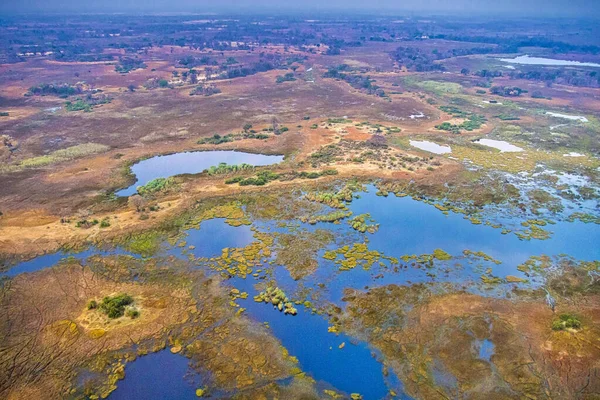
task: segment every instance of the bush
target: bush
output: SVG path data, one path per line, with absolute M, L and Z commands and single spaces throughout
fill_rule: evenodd
M 107 218 L 103 219 L 100 223 L 100 228 L 105 228 L 110 227 L 110 223 L 108 219 L 109 218 Z
M 137 187 L 137 192 L 142 196 L 159 192 L 164 191 L 173 186 L 174 186 L 175 182 L 173 178 L 157 178 L 147 183 L 146 185 Z
M 126 294 L 121 294 L 111 297 L 108 296 L 103 299 L 101 305 L 100 303 L 99 309 L 103 312 L 110 318 L 114 319 L 123 316 L 125 311 L 125 307 L 133 303 L 133 298 Z
M 553 321 L 552 328 L 553 330 L 558 331 L 569 329 L 581 329 L 581 323 L 575 315 L 571 314 L 561 314 L 558 320 Z
M 89 310 L 96 309 L 98 306 L 97 302 L 94 300 L 90 300 L 87 305 L 87 309 Z
M 132 307 L 128 307 L 126 311 L 126 316 L 131 318 L 132 319 L 136 319 L 140 314 L 138 310 Z

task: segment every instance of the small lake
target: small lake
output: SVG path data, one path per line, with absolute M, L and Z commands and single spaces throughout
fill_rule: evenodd
M 524 150 L 517 146 L 511 144 L 505 141 L 494 140 L 490 139 L 481 139 L 474 142 L 474 143 L 493 148 L 500 150 L 502 152 L 520 152 Z
M 225 163 L 229 165 L 248 164 L 255 166 L 262 166 L 276 164 L 283 160 L 283 156 L 279 155 L 267 155 L 250 153 L 235 151 L 196 151 L 194 152 L 184 152 L 161 156 L 157 156 L 138 162 L 131 167 L 131 171 L 136 178 L 136 182 L 127 188 L 121 190 L 116 193 L 117 196 L 130 196 L 136 193 L 138 186 L 142 186 L 155 179 L 160 178 L 167 178 L 173 176 L 184 174 L 193 174 L 200 173 L 212 166 L 216 166 L 221 163 Z
M 410 140 L 409 142 L 411 146 L 436 154 L 442 154 L 451 153 L 451 147 L 447 146 L 440 145 L 429 141 L 418 141 Z
M 546 115 L 549 115 L 553 117 L 558 118 L 566 119 L 576 121 L 587 122 L 589 121 L 586 117 L 582 116 L 577 116 L 564 114 L 552 112 L 546 112 Z
M 572 61 L 568 60 L 552 59 L 540 57 L 531 57 L 528 55 L 524 55 L 511 59 L 505 58 L 501 58 L 500 61 L 517 64 L 524 65 L 531 65 L 554 66 L 572 66 L 595 67 L 600 67 L 600 64 L 587 62 Z

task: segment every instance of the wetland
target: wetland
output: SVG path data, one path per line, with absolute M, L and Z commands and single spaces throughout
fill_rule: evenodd
M 425 19 L 356 16 L 305 20 L 283 15 L 217 15 L 203 21 L 192 15 L 69 17 L 66 24 L 35 16 L 8 17 L 0 27 L 0 108 L 0 398 L 130 399 L 437 399 L 460 398 L 521 399 L 596 399 L 600 394 L 600 144 L 598 80 L 594 73 L 598 26 L 575 20 L 481 24 L 452 17 Z M 547 39 L 549 32 L 564 37 L 565 43 Z

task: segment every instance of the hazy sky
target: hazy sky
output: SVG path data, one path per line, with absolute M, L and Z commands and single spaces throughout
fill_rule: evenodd
M 220 12 L 262 12 L 271 10 L 280 12 L 291 11 L 315 12 L 332 10 L 347 11 L 363 10 L 376 12 L 453 13 L 484 13 L 492 16 L 499 13 L 520 15 L 585 16 L 600 17 L 600 0 L 296 0 L 292 1 L 288 0 L 0 0 L 0 12 L 209 12 L 213 11 Z

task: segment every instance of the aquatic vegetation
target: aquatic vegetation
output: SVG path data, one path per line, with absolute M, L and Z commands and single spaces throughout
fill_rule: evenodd
M 380 261 L 388 261 L 390 265 L 395 265 L 399 263 L 396 258 L 386 256 L 375 250 L 369 250 L 367 243 L 354 243 L 351 247 L 347 245 L 333 251 L 326 251 L 323 258 L 334 261 L 338 265 L 340 271 L 345 271 L 353 269 L 358 266 L 362 267 L 363 269 L 368 270 L 376 263 L 380 263 Z M 342 255 L 343 259 L 337 257 Z
M 161 232 L 157 231 L 148 231 L 133 234 L 124 238 L 120 239 L 119 244 L 126 250 L 144 257 L 150 256 L 156 253 L 160 248 L 166 236 Z
M 344 219 L 354 214 L 350 211 L 343 211 L 339 210 L 324 214 L 307 217 L 306 216 L 300 217 L 300 220 L 305 223 L 309 223 L 309 224 L 313 225 L 319 222 L 326 222 L 333 223 Z
M 468 145 L 453 144 L 451 156 L 463 161 L 467 161 L 471 162 L 475 165 L 483 167 L 487 169 L 497 170 L 515 173 L 526 171 L 533 171 L 538 164 L 555 165 L 571 165 L 576 164 L 594 168 L 600 166 L 600 161 L 589 158 L 578 157 L 574 162 L 572 157 L 563 157 L 562 152 L 551 152 L 532 149 L 524 143 L 513 143 L 525 150 L 521 152 L 505 152 L 493 151 L 472 145 Z
M 463 254 L 467 257 L 474 257 L 483 259 L 483 260 L 488 262 L 492 262 L 498 265 L 502 263 L 502 262 L 496 259 L 481 251 L 473 251 L 466 249 L 467 250 L 463 250 Z
M 276 235 L 277 241 L 275 249 L 276 255 L 275 262 L 283 266 L 287 269 L 294 280 L 298 280 L 306 277 L 314 273 L 318 267 L 318 252 L 323 248 L 333 242 L 335 238 L 334 233 L 329 230 L 323 229 L 318 229 L 313 232 L 307 231 L 299 231 L 291 233 L 280 233 Z
M 549 268 L 552 264 L 552 258 L 545 255 L 539 256 L 531 256 L 528 260 L 521 264 L 517 267 L 518 270 L 527 274 L 533 271 L 540 273 L 545 269 Z
M 260 265 L 262 260 L 268 259 L 271 255 L 271 247 L 274 243 L 274 236 L 265 233 L 255 232 L 254 236 L 257 240 L 242 248 L 226 248 L 222 249 L 221 256 L 210 258 L 199 258 L 195 261 L 200 265 L 205 265 L 221 273 L 225 276 L 237 276 L 241 278 L 245 278 L 250 274 L 258 274 L 253 271 L 254 267 Z
M 353 200 L 355 191 L 360 191 L 364 190 L 361 185 L 352 182 L 345 185 L 343 188 L 336 192 L 310 192 L 305 195 L 305 198 L 310 201 L 321 203 L 333 208 L 342 209 L 347 209 L 347 205 Z
M 587 213 L 575 212 L 569 216 L 567 220 L 571 222 L 578 220 L 585 223 L 591 223 L 600 224 L 600 217 Z
M 190 227 L 197 225 L 203 221 L 218 218 L 224 218 L 226 224 L 233 226 L 249 225 L 252 223 L 245 214 L 242 208 L 242 204 L 238 201 L 233 201 L 221 205 L 217 205 L 206 210 L 199 215 L 186 225 Z
M 452 256 L 448 253 L 441 249 L 435 249 L 433 253 L 433 257 L 438 260 L 444 261 L 452 259 Z
M 281 313 L 282 310 L 284 314 L 297 315 L 297 310 L 292 303 L 285 294 L 280 288 L 276 287 L 268 286 L 266 290 L 260 293 L 254 297 L 254 301 L 259 302 L 263 302 L 268 304 L 272 304 L 274 308 L 278 309 Z
M 368 214 L 362 214 L 356 216 L 350 220 L 348 222 L 353 229 L 363 233 L 367 232 L 372 234 L 376 232 L 379 228 L 379 224 L 368 224 L 376 221 L 371 218 L 371 215 L 367 213 Z
M 547 222 L 543 220 L 537 220 L 533 219 L 526 221 L 522 222 L 521 225 L 528 228 L 528 229 L 522 232 L 515 232 L 515 234 L 519 239 L 524 240 L 536 239 L 541 240 L 549 239 L 552 233 L 539 227 L 543 226 L 547 226 Z
M 581 323 L 579 319 L 576 315 L 564 313 L 564 314 L 559 315 L 559 318 L 553 321 L 552 325 L 552 329 L 556 331 L 569 330 L 577 330 L 581 328 Z

